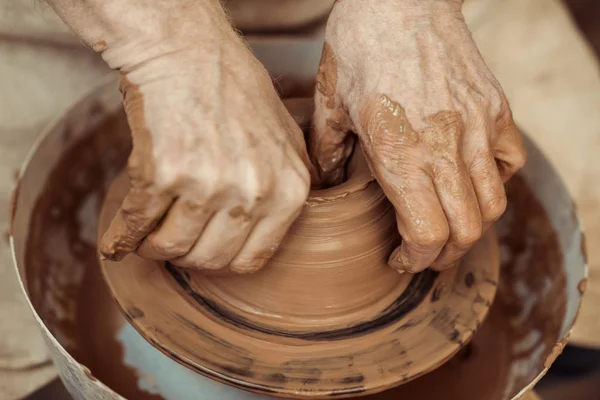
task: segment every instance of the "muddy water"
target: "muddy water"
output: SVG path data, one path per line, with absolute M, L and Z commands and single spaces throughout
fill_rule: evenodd
M 124 347 L 117 337 L 126 324 L 110 295 L 101 277 L 96 259 L 96 225 L 98 212 L 107 186 L 125 163 L 130 147 L 124 115 L 119 114 L 108 119 L 102 128 L 70 149 L 53 172 L 33 214 L 27 251 L 26 270 L 27 283 L 33 304 L 48 327 L 65 348 L 79 361 L 89 367 L 91 374 L 130 400 L 152 400 L 162 398 L 140 387 L 141 373 L 124 363 Z M 498 226 L 503 252 L 502 280 L 498 297 L 489 316 L 469 346 L 439 369 L 406 385 L 382 394 L 365 397 L 372 400 L 414 399 L 507 400 L 539 373 L 558 336 L 566 305 L 565 278 L 562 274 L 562 255 L 559 250 L 557 237 L 546 214 L 523 179 L 518 177 L 508 184 L 509 210 Z

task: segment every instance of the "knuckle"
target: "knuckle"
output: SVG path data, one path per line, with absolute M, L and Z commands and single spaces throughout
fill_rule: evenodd
M 259 251 L 250 258 L 241 258 L 235 259 L 230 263 L 229 267 L 232 272 L 238 274 L 251 274 L 257 272 L 267 265 L 267 264 L 277 251 L 278 247 L 277 245 L 272 245 Z
M 177 172 L 176 173 L 177 168 L 169 163 L 169 164 L 163 162 L 157 165 L 155 169 L 154 176 L 154 181 L 153 183 L 156 188 L 161 191 L 165 191 L 171 188 L 175 182 L 180 178 Z
M 217 272 L 223 271 L 227 265 L 223 262 L 216 259 L 207 259 L 200 257 L 185 257 L 180 259 L 171 260 L 171 263 L 179 267 L 196 270 L 196 271 Z
M 468 121 L 466 127 L 467 131 L 484 132 L 489 129 L 490 124 L 488 122 L 490 117 L 487 111 L 484 107 L 478 106 L 475 112 L 471 113 L 468 117 Z
M 149 181 L 153 178 L 150 173 L 151 165 L 148 165 L 148 157 L 141 155 L 135 146 L 131 152 L 130 156 L 128 157 L 127 166 L 128 173 L 132 181 L 143 182 Z
M 409 246 L 420 252 L 425 252 L 437 249 L 443 247 L 449 239 L 449 230 L 446 228 L 437 228 L 439 229 L 420 230 L 411 234 L 406 241 Z
M 311 178 L 310 171 L 306 168 L 302 162 L 303 161 L 300 161 L 301 167 L 297 170 L 297 174 L 298 176 L 302 181 L 307 189 L 307 191 L 310 190 L 311 182 Z
M 232 262 L 229 266 L 230 271 L 233 273 L 242 275 L 255 273 L 261 270 L 266 264 L 268 260 L 256 259 L 254 260 L 243 260 Z
M 187 252 L 187 248 L 181 243 L 174 241 L 161 239 L 155 236 L 151 235 L 147 238 L 149 246 L 158 254 L 166 258 L 171 258 L 183 256 Z
M 260 169 L 252 166 L 247 172 L 246 181 L 244 182 L 245 192 L 244 196 L 249 204 L 254 205 L 261 202 L 270 195 L 273 189 L 273 174 L 270 170 Z
M 514 157 L 513 163 L 515 170 L 519 170 L 524 167 L 527 161 L 527 153 L 524 148 L 521 147 L 520 149 L 516 151 L 513 157 Z
M 281 191 L 284 203 L 291 209 L 295 210 L 303 206 L 308 196 L 310 189 L 310 184 L 298 174 L 295 173 L 283 182 L 282 183 L 283 186 Z
M 209 199 L 222 192 L 227 182 L 223 179 L 221 174 L 209 171 L 201 172 L 194 176 L 186 174 L 178 179 L 177 180 L 184 189 L 191 194 L 189 201 L 193 204 L 202 205 Z
M 504 192 L 503 194 L 497 196 L 489 201 L 486 205 L 485 209 L 484 216 L 487 221 L 496 221 L 503 215 L 506 210 L 507 206 L 507 198 Z
M 499 107 L 499 110 L 494 114 L 497 120 L 501 127 L 505 127 L 507 126 L 514 125 L 513 114 L 510 106 L 507 100 L 503 98 Z
M 490 89 L 490 94 L 487 98 L 488 105 L 490 114 L 496 117 L 500 116 L 502 112 L 505 108 L 509 108 L 508 103 L 504 94 L 502 90 L 498 88 L 494 87 L 494 88 Z
M 477 224 L 473 222 L 469 224 L 465 224 L 456 229 L 451 238 L 453 244 L 457 246 L 462 248 L 466 248 L 471 246 L 478 241 L 481 236 L 482 232 L 482 224 L 480 220 Z

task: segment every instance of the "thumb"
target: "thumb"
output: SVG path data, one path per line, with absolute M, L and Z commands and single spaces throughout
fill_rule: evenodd
M 344 178 L 344 166 L 352 152 L 355 139 L 351 133 L 352 123 L 347 111 L 343 106 L 338 91 L 338 77 L 337 62 L 332 47 L 326 42 L 323 48 L 321 62 L 317 78 L 317 89 L 315 95 L 315 110 L 312 127 L 308 139 L 309 154 L 313 163 L 316 167 L 318 176 L 313 177 L 313 182 L 320 186 L 340 184 Z

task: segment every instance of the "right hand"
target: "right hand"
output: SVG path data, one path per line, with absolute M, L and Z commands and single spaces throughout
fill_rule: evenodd
M 302 132 L 279 98 L 265 69 L 231 30 L 209 46 L 201 41 L 188 46 L 180 45 L 146 59 L 138 57 L 131 67 L 121 68 L 123 101 L 132 133 L 134 147 L 127 166 L 132 187 L 102 240 L 101 254 L 116 261 L 133 251 L 142 257 L 155 260 L 167 260 L 178 266 L 201 270 L 249 273 L 262 268 L 275 252 L 287 231 L 301 211 L 310 189 L 310 165 Z

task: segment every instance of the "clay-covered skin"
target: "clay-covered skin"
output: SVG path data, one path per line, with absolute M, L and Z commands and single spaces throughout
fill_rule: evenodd
M 179 266 L 195 269 L 218 270 L 246 273 L 260 269 L 274 253 L 305 202 L 310 186 L 309 162 L 303 134 L 280 100 L 267 72 L 233 30 L 218 0 L 152 2 L 136 1 L 50 0 L 53 6 L 64 20 L 74 28 L 84 41 L 98 51 L 110 66 L 121 71 L 123 102 L 132 131 L 133 147 L 128 166 L 132 187 L 104 238 L 101 249 L 103 256 L 117 260 L 134 251 L 147 259 L 167 260 Z
M 318 170 L 320 185 L 335 185 L 344 179 L 344 166 L 354 142 L 351 131 L 357 133 L 373 173 L 396 209 L 398 226 L 404 242 L 390 259 L 390 264 L 401 270 L 416 272 L 430 266 L 438 270 L 452 266 L 505 210 L 506 197 L 503 185 L 525 162 L 526 155 L 503 90 L 481 57 L 461 13 L 461 1 L 406 0 L 337 1 L 328 23 L 322 61 L 318 76 L 314 128 L 309 141 L 309 153 Z

